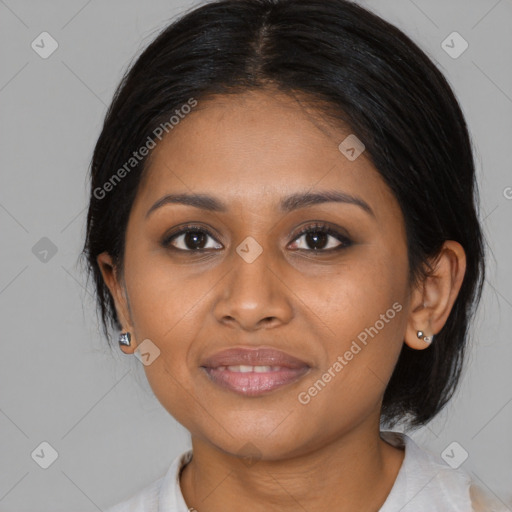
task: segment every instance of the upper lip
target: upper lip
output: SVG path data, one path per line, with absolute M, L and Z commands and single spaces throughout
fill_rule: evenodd
M 310 367 L 307 363 L 285 352 L 272 348 L 263 348 L 231 348 L 218 352 L 207 358 L 202 362 L 201 366 L 209 368 L 215 368 L 223 366 L 235 366 L 239 365 L 258 366 L 277 366 L 295 369 Z

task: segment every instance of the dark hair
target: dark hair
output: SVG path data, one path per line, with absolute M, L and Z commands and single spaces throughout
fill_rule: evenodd
M 109 108 L 91 161 L 91 192 L 85 244 L 82 253 L 94 282 L 104 333 L 110 344 L 109 325 L 121 330 L 112 298 L 95 259 L 105 250 L 122 270 L 126 225 L 147 161 L 145 156 L 110 187 L 104 187 L 146 141 L 173 113 L 193 97 L 197 102 L 213 95 L 232 94 L 273 86 L 285 93 L 304 97 L 320 116 L 345 125 L 365 144 L 365 152 L 396 197 L 405 219 L 411 281 L 425 275 L 445 240 L 455 240 L 464 247 L 467 259 L 466 277 L 447 321 L 428 350 L 412 350 L 404 344 L 396 367 L 385 391 L 382 409 L 382 421 L 392 424 L 402 421 L 415 428 L 433 418 L 452 396 L 461 374 L 470 317 L 479 303 L 485 270 L 483 240 L 476 209 L 478 203 L 473 156 L 467 127 L 457 100 L 445 78 L 422 50 L 397 28 L 352 2 L 339 0 L 219 0 L 194 8 L 164 29 L 124 75 Z

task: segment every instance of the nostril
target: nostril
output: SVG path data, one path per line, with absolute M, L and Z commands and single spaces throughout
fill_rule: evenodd
M 261 323 L 267 324 L 270 324 L 274 322 L 276 319 L 276 317 L 267 317 L 263 319 L 262 318 Z

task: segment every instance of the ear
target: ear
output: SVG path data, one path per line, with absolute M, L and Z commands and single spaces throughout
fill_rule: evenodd
M 123 330 L 131 333 L 132 339 L 132 344 L 128 347 L 120 344 L 121 350 L 127 354 L 132 354 L 138 346 L 134 337 L 134 331 L 126 287 L 124 282 L 112 260 L 111 256 L 106 251 L 97 256 L 97 263 L 101 271 L 104 281 L 110 292 L 114 301 L 117 314 Z
M 426 337 L 437 334 L 445 324 L 451 311 L 462 284 L 466 268 L 466 257 L 463 247 L 457 242 L 448 239 L 443 245 L 438 255 L 432 263 L 432 271 L 419 283 L 415 287 L 412 293 L 410 314 L 405 335 L 405 343 L 411 348 L 419 350 L 429 347 L 430 343 L 417 337 L 418 331 L 422 331 Z

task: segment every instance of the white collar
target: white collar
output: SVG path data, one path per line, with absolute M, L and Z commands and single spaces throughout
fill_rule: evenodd
M 464 471 L 451 469 L 441 458 L 421 448 L 407 435 L 399 432 L 385 431 L 380 434 L 382 439 L 394 446 L 404 448 L 405 452 L 403 461 L 393 486 L 385 502 L 378 512 L 406 512 L 410 510 L 414 512 L 422 512 L 424 504 L 428 504 L 438 511 L 463 511 L 470 510 L 469 491 L 470 478 Z M 160 482 L 160 488 L 158 494 L 158 512 L 188 512 L 188 508 L 181 491 L 179 479 L 181 470 L 192 458 L 192 448 L 175 457 L 168 470 Z M 443 505 L 448 508 L 435 508 Z

